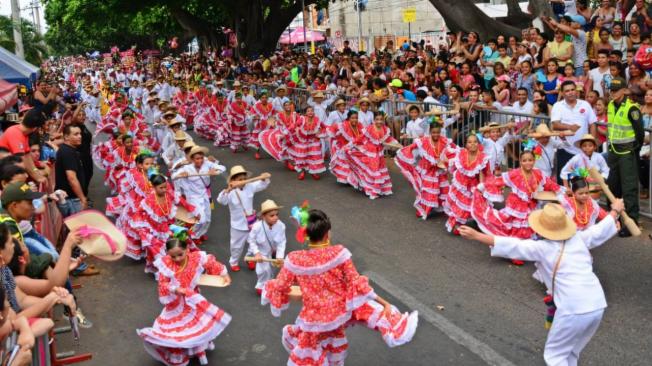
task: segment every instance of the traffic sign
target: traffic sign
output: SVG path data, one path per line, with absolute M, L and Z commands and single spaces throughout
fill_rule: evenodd
M 403 22 L 406 23 L 411 23 L 416 21 L 416 9 L 414 8 L 404 8 L 402 12 Z

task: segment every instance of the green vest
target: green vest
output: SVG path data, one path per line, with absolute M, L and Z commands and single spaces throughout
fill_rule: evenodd
M 631 143 L 636 141 L 636 135 L 629 118 L 629 112 L 632 107 L 638 107 L 638 104 L 634 103 L 628 98 L 616 111 L 614 101 L 609 102 L 607 114 L 608 120 L 607 124 L 608 130 L 608 139 L 610 144 L 616 144 L 614 145 Z
M 7 225 L 11 235 L 15 238 L 19 240 L 23 243 L 24 243 L 24 239 L 22 233 L 19 228 L 17 222 L 5 211 L 0 211 L 0 223 L 6 223 L 6 226 Z

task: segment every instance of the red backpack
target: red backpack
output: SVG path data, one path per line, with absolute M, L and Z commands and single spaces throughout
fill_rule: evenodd
M 636 62 L 643 70 L 647 71 L 652 69 L 652 46 L 647 46 L 641 45 L 641 46 L 636 53 L 634 57 L 634 62 Z

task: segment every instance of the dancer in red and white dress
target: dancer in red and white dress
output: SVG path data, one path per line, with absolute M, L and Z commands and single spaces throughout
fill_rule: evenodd
M 157 360 L 169 366 L 183 366 L 188 364 L 193 357 L 198 358 L 201 365 L 207 365 L 206 351 L 214 350 L 213 340 L 222 333 L 231 321 L 231 316 L 222 309 L 213 304 L 200 294 L 198 287 L 199 278 L 203 273 L 222 276 L 227 284 L 231 282 L 226 267 L 217 261 L 214 256 L 201 251 L 188 251 L 187 242 L 174 238 L 166 242 L 167 255 L 158 259 L 155 263 L 159 274 L 158 286 L 159 300 L 165 307 L 156 319 L 152 327 L 137 330 L 137 334 L 143 339 L 146 351 Z
M 295 171 L 299 172 L 298 180 L 303 180 L 307 171 L 315 181 L 320 179 L 319 174 L 326 170 L 322 148 L 321 138 L 326 137 L 326 128 L 315 114 L 313 107 L 306 107 L 306 116 L 302 116 L 298 119 L 295 131 L 295 137 L 294 144 L 290 150 L 290 154 L 293 158 Z
M 214 122 L 215 127 L 214 136 L 214 146 L 229 146 L 231 142 L 231 129 L 228 114 L 228 103 L 226 100 L 225 96 L 221 91 L 216 94 L 217 99 L 214 105 L 216 113 L 216 119 Z
M 532 151 L 526 150 L 521 153 L 519 160 L 521 166 L 495 177 L 489 177 L 475 190 L 472 205 L 472 216 L 482 231 L 492 235 L 507 236 L 525 239 L 530 239 L 534 233 L 528 222 L 528 216 L 537 206 L 537 201 L 534 196 L 537 192 L 546 191 L 552 191 L 558 194 L 563 194 L 565 190 L 548 177 L 547 177 L 538 169 L 534 168 L 535 156 Z M 502 202 L 504 198 L 503 191 L 506 187 L 510 189 L 504 209 L 496 210 L 490 202 Z M 513 259 L 514 264 L 521 265 L 522 261 Z
M 317 366 L 328 365 L 344 365 L 348 344 L 345 331 L 348 326 L 362 324 L 379 332 L 388 346 L 393 347 L 407 343 L 412 339 L 418 324 L 418 312 L 400 313 L 397 309 L 375 293 L 369 285 L 367 278 L 358 273 L 351 259 L 351 253 L 342 245 L 330 245 L 330 221 L 324 213 L 318 210 L 310 210 L 306 232 L 310 239 L 308 249 L 291 252 L 286 258 L 283 266 L 276 279 L 268 281 L 265 285 L 261 300 L 263 305 L 270 303 L 272 314 L 277 317 L 289 306 L 289 293 L 292 285 L 299 284 L 302 296 L 302 309 L 294 324 L 283 327 L 282 343 L 290 354 L 287 365 Z
M 448 194 L 449 186 L 447 171 L 448 160 L 454 157 L 457 148 L 451 140 L 441 135 L 441 126 L 437 124 L 430 124 L 430 135 L 415 139 L 413 143 L 399 150 L 394 161 L 403 174 L 413 187 L 416 193 L 416 199 L 414 203 L 417 217 L 421 217 L 425 220 L 433 209 L 437 211 L 443 211 L 443 206 Z
M 259 151 L 260 147 L 259 136 L 260 133 L 269 127 L 268 121 L 275 113 L 272 104 L 268 100 L 268 95 L 266 90 L 263 90 L 260 95 L 260 99 L 252 108 L 253 117 L 254 121 L 254 125 L 248 145 L 250 147 L 255 150 L 255 159 L 258 160 L 261 158 Z
M 200 136 L 206 139 L 213 140 L 215 139 L 215 134 L 217 127 L 217 112 L 211 97 L 205 97 L 200 101 L 198 102 L 199 106 L 198 111 L 194 118 L 194 125 L 193 130 Z
M 391 132 L 385 123 L 385 114 L 382 112 L 377 112 L 374 116 L 374 122 L 363 129 L 363 143 L 357 145 L 345 151 L 348 162 L 351 169 L 351 173 L 348 178 L 348 183 L 357 189 L 363 191 L 369 198 L 374 199 L 379 196 L 392 194 L 392 185 L 390 176 L 386 166 L 384 152 L 386 145 L 392 145 L 396 147 L 401 147 L 398 141 L 391 136 Z
M 130 135 L 123 135 L 121 139 L 122 143 L 116 150 L 114 150 L 108 159 L 109 168 L 107 170 L 108 178 L 109 178 L 107 182 L 113 193 L 118 193 L 120 188 L 123 184 L 122 180 L 126 171 L 135 167 L 135 158 L 138 152 L 138 148 L 134 146 L 134 137 Z
M 457 226 L 466 224 L 471 215 L 471 209 L 473 197 L 473 189 L 487 177 L 491 176 L 491 170 L 490 157 L 483 152 L 477 136 L 475 135 L 468 135 L 465 148 L 458 150 L 455 156 L 449 163 L 449 169 L 452 176 L 451 185 L 444 206 L 444 211 L 448 216 L 446 227 L 448 231 L 458 235 Z
M 143 199 L 131 225 L 141 239 L 142 244 L 142 248 L 145 252 L 146 266 L 145 273 L 155 273 L 156 269 L 154 265 L 155 261 L 164 254 L 162 250 L 165 242 L 169 239 L 170 235 L 169 228 L 175 221 L 177 206 L 182 206 L 192 215 L 197 218 L 202 214 L 198 209 L 191 205 L 176 192 L 173 187 L 169 184 L 164 176 L 156 174 L 150 177 L 150 182 L 153 187 L 153 192 Z
M 271 127 L 259 134 L 259 141 L 262 148 L 276 160 L 280 162 L 285 162 L 286 167 L 290 170 L 295 170 L 290 152 L 296 142 L 296 128 L 299 122 L 299 114 L 294 111 L 294 105 L 291 101 L 287 100 L 283 103 L 283 111 L 278 113 Z
M 228 105 L 228 114 L 230 122 L 230 129 L 231 135 L 230 148 L 233 153 L 237 152 L 238 148 L 242 148 L 247 151 L 247 144 L 250 137 L 250 133 L 247 127 L 247 119 L 250 109 L 246 102 L 242 101 L 242 93 L 236 93 L 235 100 Z
M 328 128 L 328 132 L 330 139 L 330 145 L 331 159 L 329 165 L 329 169 L 336 178 L 338 183 L 348 184 L 350 179 L 351 171 L 346 151 L 354 146 L 362 145 L 364 137 L 362 134 L 364 127 L 358 123 L 358 112 L 355 110 L 350 110 L 347 115 L 347 120 L 341 123 L 335 123 Z
M 559 201 L 566 211 L 568 216 L 573 220 L 580 231 L 585 230 L 605 218 L 608 214 L 604 209 L 600 207 L 596 201 L 591 198 L 589 183 L 582 177 L 574 177 L 570 179 L 570 187 L 572 191 L 572 196 L 565 196 Z

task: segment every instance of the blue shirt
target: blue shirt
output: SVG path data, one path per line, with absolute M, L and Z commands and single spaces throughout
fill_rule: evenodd
M 408 90 L 404 89 L 402 94 L 405 100 L 410 101 L 417 101 L 416 96 L 413 92 Z

